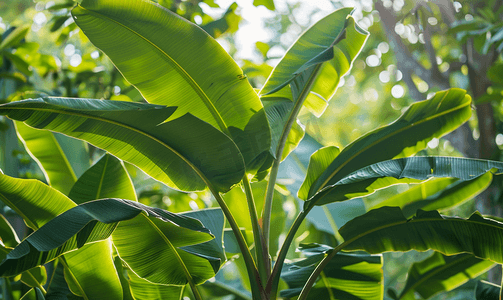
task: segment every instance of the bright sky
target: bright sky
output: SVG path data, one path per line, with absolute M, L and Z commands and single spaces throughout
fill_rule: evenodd
M 255 57 L 254 50 L 256 41 L 268 42 L 274 36 L 264 28 L 264 20 L 272 17 L 276 14 L 263 6 L 255 7 L 252 0 L 216 0 L 215 2 L 221 6 L 222 10 L 214 10 L 205 5 L 201 5 L 205 12 L 215 17 L 220 16 L 233 2 L 237 2 L 240 9 L 238 13 L 244 19 L 240 25 L 240 29 L 235 36 L 238 50 L 236 54 L 236 59 L 252 59 Z M 331 3 L 338 1 L 322 0 L 274 0 L 277 12 L 287 12 L 286 2 L 293 4 L 293 3 L 302 2 L 301 9 L 294 11 L 295 19 L 303 26 L 308 26 L 309 19 L 308 17 L 316 8 L 321 11 L 312 16 L 314 21 L 318 20 L 338 8 L 338 7 Z M 361 3 L 369 2 L 370 6 L 372 0 L 364 1 L 342 0 L 336 5 L 343 6 L 352 6 L 357 8 L 361 8 Z M 274 53 L 281 57 L 283 53 Z M 226 50 L 225 40 L 222 44 Z

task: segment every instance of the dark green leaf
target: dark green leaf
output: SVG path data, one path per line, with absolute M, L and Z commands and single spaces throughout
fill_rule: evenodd
M 324 269 L 318 281 L 309 293 L 308 299 L 338 299 L 343 300 L 348 299 L 371 299 L 380 300 L 383 296 L 383 274 L 381 269 L 383 264 L 381 256 L 359 255 L 344 254 L 338 253 L 329 263 Z M 312 244 L 301 246 L 300 250 L 309 257 L 291 264 L 287 264 L 281 274 L 281 278 L 288 284 L 289 289 L 281 291 L 281 296 L 289 298 L 297 296 L 300 292 L 313 271 L 318 264 L 333 248 L 323 245 Z
M 48 222 L 33 233 L 8 254 L 6 259 L 0 265 L 0 276 L 7 276 L 15 275 L 38 265 L 44 264 L 63 254 L 82 247 L 86 244 L 106 239 L 112 234 L 120 221 L 129 220 L 139 215 L 154 222 L 162 222 L 184 230 L 195 230 L 193 235 L 188 242 L 202 242 L 212 238 L 198 220 L 175 214 L 156 208 L 151 208 L 133 201 L 118 199 L 105 199 L 85 203 L 70 209 Z
M 479 281 L 476 288 L 475 295 L 475 299 L 478 300 L 500 300 L 500 297 L 501 287 L 492 283 L 484 281 Z
M 468 219 L 441 216 L 437 211 L 427 211 L 418 210 L 417 215 L 410 219 L 406 219 L 399 207 L 383 207 L 371 211 L 350 221 L 340 229 L 340 233 L 348 245 L 343 249 L 348 251 L 363 250 L 372 253 L 381 253 L 391 251 L 408 251 L 414 249 L 420 251 L 432 249 L 447 255 L 463 253 L 471 253 L 477 257 L 499 263 L 503 263 L 503 223 L 498 222 L 483 218 L 477 211 Z
M 322 205 L 328 203 L 333 202 L 335 197 L 341 200 L 354 198 L 358 196 L 372 194 L 375 190 L 399 183 L 410 183 L 428 179 L 434 177 L 448 177 L 457 178 L 463 181 L 474 179 L 495 168 L 497 174 L 503 173 L 503 162 L 485 160 L 451 157 L 408 157 L 380 162 L 361 169 L 343 178 L 333 185 L 326 186 L 322 191 L 309 200 L 305 202 L 305 205 Z
M 174 188 L 185 190 L 199 190 L 204 188 L 206 184 L 212 184 L 219 191 L 225 191 L 241 180 L 244 170 L 242 157 L 234 143 L 226 136 L 210 125 L 189 114 L 173 120 L 165 122 L 167 118 L 172 118 L 176 108 L 163 106 L 129 102 L 60 98 L 41 98 L 33 100 L 19 101 L 0 105 L 0 113 L 14 119 L 23 121 L 28 125 L 41 129 L 47 129 L 85 140 L 105 149 L 120 158 L 135 164 L 152 177 Z

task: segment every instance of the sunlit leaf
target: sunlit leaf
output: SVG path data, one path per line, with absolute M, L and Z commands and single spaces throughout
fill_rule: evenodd
M 179 107 L 170 118 L 174 119 L 189 113 L 223 131 L 231 137 L 241 151 L 248 171 L 255 171 L 260 167 L 263 159 L 262 154 L 270 149 L 270 136 L 266 117 L 259 99 L 240 68 L 218 43 L 199 27 L 151 1 L 129 0 L 83 0 L 72 12 L 75 22 L 89 38 L 94 45 L 103 50 L 128 81 L 138 89 L 149 103 Z
M 437 252 L 423 261 L 414 263 L 407 274 L 407 280 L 404 288 L 397 299 L 415 299 L 414 292 L 419 293 L 423 299 L 427 299 L 440 292 L 444 292 L 452 290 L 468 281 L 468 280 L 476 277 L 492 268 L 495 264 L 493 262 L 477 258 L 470 254 L 463 254 L 452 256 L 445 256 Z
M 488 187 L 492 181 L 492 173 L 487 173 L 472 180 L 466 181 L 458 181 L 453 178 L 443 178 L 427 181 L 411 188 L 405 192 L 396 195 L 370 208 L 371 209 L 386 206 L 399 206 L 407 218 L 412 217 L 418 209 L 427 210 L 445 210 L 461 204 L 470 199 L 474 198 Z
M 24 144 L 25 148 L 32 157 L 39 165 L 43 171 L 49 185 L 67 195 L 75 182 L 78 180 L 65 154 L 56 138 L 54 133 L 47 131 L 36 130 L 28 126 L 21 122 L 17 121 L 16 123 L 16 129 L 21 140 Z

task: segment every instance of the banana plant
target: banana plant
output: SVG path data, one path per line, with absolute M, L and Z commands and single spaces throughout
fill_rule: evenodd
M 146 103 L 87 99 L 46 97 L 16 101 L 0 105 L 0 114 L 16 121 L 17 132 L 31 156 L 39 163 L 49 185 L 34 180 L 18 179 L 0 173 L 0 199 L 20 216 L 34 232 L 19 242 L 6 221 L 0 224 L 3 260 L 0 265 L 0 275 L 8 280 L 19 277 L 33 289 L 25 295 L 26 299 L 180 299 L 187 296 L 199 300 L 205 295 L 231 295 L 237 299 L 274 300 L 280 298 L 383 299 L 382 252 L 432 249 L 438 252 L 424 262 L 412 265 L 410 279 L 397 300 L 418 292 L 425 297 L 451 289 L 503 261 L 503 224 L 474 212 L 468 219 L 442 216 L 437 210 L 445 210 L 472 198 L 488 186 L 494 174 L 503 173 L 503 162 L 454 157 L 415 156 L 432 138 L 439 138 L 465 123 L 471 116 L 471 98 L 464 90 L 455 88 L 437 93 L 429 99 L 412 104 L 395 122 L 367 133 L 342 149 L 317 145 L 301 166 L 302 184 L 293 185 L 294 196 L 278 180 L 280 166 L 294 163 L 287 157 L 301 152 L 304 129 L 297 117 L 302 108 L 320 117 L 331 99 L 335 102 L 340 79 L 351 70 L 352 64 L 364 46 L 369 33 L 359 27 L 349 7 L 336 10 L 307 29 L 288 50 L 257 93 L 233 58 L 203 29 L 155 3 L 144 0 L 83 0 L 72 9 L 73 20 L 91 42 L 108 56 L 118 70 L 142 95 Z M 420 184 L 418 188 L 385 200 L 341 225 L 330 224 L 336 245 L 306 244 L 300 246 L 303 260 L 287 261 L 292 244 L 309 213 L 318 206 L 348 202 L 396 184 Z M 123 162 L 130 163 L 169 188 L 184 192 L 208 192 L 219 207 L 179 213 L 139 203 L 134 186 Z M 86 171 L 77 173 L 57 133 L 85 141 L 108 152 Z M 300 211 L 278 246 L 284 220 L 273 219 L 274 212 L 298 200 Z M 246 278 L 236 286 L 219 273 L 231 264 Z M 51 278 L 45 286 L 38 272 Z M 369 254 L 340 253 L 363 250 Z M 74 149 L 86 149 L 81 140 Z M 459 274 L 470 275 L 460 281 Z M 53 270 L 49 275 L 44 266 Z

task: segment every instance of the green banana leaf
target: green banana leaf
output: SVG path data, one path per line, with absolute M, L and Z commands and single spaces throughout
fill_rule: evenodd
M 135 164 L 149 175 L 171 187 L 186 191 L 204 189 L 206 184 L 211 185 L 218 191 L 225 191 L 243 178 L 244 170 L 242 156 L 232 140 L 208 124 L 189 114 L 171 121 L 164 122 L 175 113 L 176 108 L 163 106 L 128 102 L 62 98 L 53 98 L 49 97 L 8 103 L 0 106 L 0 114 L 6 115 L 10 118 L 20 120 L 33 127 L 55 131 L 87 141 L 110 152 L 120 158 Z
M 64 265 L 65 269 L 64 274 L 69 287 L 73 294 L 90 299 L 98 299 L 106 297 L 108 299 L 123 299 L 123 294 L 121 284 L 113 262 L 112 255 L 113 250 L 111 242 L 109 239 L 86 245 L 77 251 L 69 252 L 62 257 L 60 262 Z M 82 175 L 71 189 L 69 196 L 75 203 L 80 204 L 97 199 L 109 198 L 113 197 L 127 199 L 136 200 L 136 196 L 129 177 L 121 162 L 112 155 L 105 154 L 102 158 Z
M 70 193 L 70 197 L 80 204 L 92 199 L 114 197 L 128 198 L 137 201 L 133 185 L 122 163 L 116 158 L 110 154 L 106 154 L 81 177 Z M 222 247 L 223 215 L 220 209 L 210 209 L 187 213 L 182 215 L 201 220 L 206 228 L 215 235 L 215 239 L 204 243 L 180 248 L 189 253 L 204 258 L 206 262 L 196 257 L 190 258 L 201 263 L 199 268 L 214 275 L 226 258 Z M 120 223 L 117 230 L 112 235 L 119 253 L 122 258 L 128 257 L 128 253 L 142 247 L 149 248 L 154 241 L 164 238 L 169 239 L 176 246 L 177 241 L 169 235 L 159 235 L 159 231 L 168 232 L 172 228 L 150 222 L 145 218 L 138 218 L 134 220 L 136 227 L 132 228 L 125 222 Z M 146 259 L 142 251 L 134 257 L 125 261 L 134 271 L 139 272 L 137 268 L 142 267 L 145 273 L 151 272 L 162 275 L 170 267 L 154 259 L 148 268 L 144 265 L 137 265 L 138 260 Z M 104 247 L 108 247 L 107 241 L 85 246 L 90 248 L 85 252 L 91 254 L 98 245 L 105 243 Z M 153 247 L 157 251 L 170 252 L 162 243 Z M 129 234 L 136 234 L 142 237 L 136 242 L 131 244 Z M 65 254 L 65 258 L 73 253 L 85 260 L 86 254 L 79 255 L 82 250 Z M 116 244 L 122 239 L 128 241 L 128 245 L 120 245 Z M 87 260 L 87 268 L 93 268 L 90 260 Z M 110 256 L 111 251 L 102 251 Z M 178 229 L 175 233 L 183 236 Z M 75 266 L 80 266 L 78 259 Z M 82 269 L 81 274 L 85 275 Z M 185 257 L 189 257 L 184 253 Z
M 129 283 L 133 296 L 135 300 L 178 300 L 182 299 L 185 288 L 185 286 L 170 286 L 166 285 L 154 284 L 148 281 L 137 276 L 134 272 L 128 271 Z
M 52 299 L 57 300 L 61 299 L 62 300 L 82 300 L 83 298 L 75 295 L 71 292 L 69 288 L 65 279 L 64 270 L 63 265 L 56 260 L 58 263 L 54 265 L 54 268 L 47 290 L 46 298 L 50 300 Z
M 446 91 L 438 92 L 430 99 L 412 104 L 402 116 L 393 123 L 370 132 L 345 147 L 341 152 L 311 186 L 305 185 L 309 190 L 308 197 L 303 200 L 310 199 L 322 189 L 334 184 L 349 174 L 359 169 L 377 162 L 393 158 L 406 157 L 411 155 L 426 147 L 427 143 L 433 138 L 438 138 L 453 130 L 468 120 L 471 115 L 471 110 L 470 106 L 471 100 L 470 96 L 466 95 L 466 91 L 459 89 L 451 89 Z M 326 203 L 342 200 L 336 197 L 332 199 L 325 199 Z
M 411 267 L 407 275 L 407 280 L 404 288 L 397 299 L 415 299 L 414 292 L 419 293 L 423 299 L 427 299 L 438 293 L 449 291 L 463 284 L 469 280 L 483 274 L 496 265 L 493 262 L 477 258 L 469 254 L 463 254 L 452 256 L 445 256 L 436 251 L 433 255 L 422 261 L 414 263 Z
M 44 266 L 40 266 L 26 271 L 21 274 L 21 276 L 20 280 L 25 284 L 30 287 L 37 288 L 35 287 L 40 287 L 46 284 L 47 280 L 47 274 L 46 269 Z
M 76 206 L 76 204 L 55 189 L 51 188 L 36 180 L 28 180 L 11 178 L 5 175 L 0 175 L 0 197 L 4 203 L 8 205 L 24 218 L 25 222 L 33 229 L 36 230 L 49 222 L 49 221 L 67 210 Z M 73 275 L 69 280 L 78 282 L 73 286 L 79 286 L 78 291 L 74 289 L 76 293 L 81 295 L 85 294 L 88 299 L 99 299 L 104 296 L 110 299 L 122 299 L 119 280 L 111 275 L 115 273 L 114 265 L 102 258 L 110 255 L 112 246 L 108 243 L 104 245 L 100 243 L 96 243 L 85 247 L 80 251 L 68 253 L 67 259 L 65 266 L 69 269 L 67 273 Z M 37 283 L 41 283 L 40 279 L 34 278 L 33 274 L 24 274 L 34 270 L 30 270 L 23 273 L 21 280 L 31 286 L 38 286 Z M 89 264 L 96 260 L 99 260 L 99 268 L 93 268 L 89 269 Z M 90 282 L 93 288 L 87 288 Z M 98 290 L 96 286 L 103 286 Z
M 46 299 L 43 294 L 41 290 L 38 288 L 32 288 L 25 294 L 19 299 L 22 300 L 44 300 Z
M 495 284 L 489 282 L 483 281 L 479 281 L 476 288 L 475 295 L 475 299 L 478 300 L 498 300 L 500 299 L 501 287 Z
M 88 147 L 87 143 L 81 140 L 73 138 L 63 134 L 55 133 L 54 135 L 65 155 L 78 179 L 91 165 L 91 161 Z
M 16 246 L 16 245 L 20 243 L 20 241 L 14 229 L 5 217 L 4 215 L 0 214 L 0 239 L 2 243 L 5 247 L 9 247 L 12 248 Z M 0 176 L 2 176 L 1 172 Z
M 64 265 L 64 277 L 72 293 L 86 299 L 116 299 L 123 299 L 123 292 L 112 258 L 113 247 L 109 239 L 85 245 L 76 251 L 69 252 L 60 258 L 60 264 Z
M 386 206 L 399 206 L 402 210 L 406 218 L 412 217 L 418 209 L 427 210 L 445 210 L 461 204 L 475 197 L 487 188 L 491 184 L 493 176 L 490 171 L 472 180 L 466 181 L 458 181 L 452 178 L 441 178 L 424 182 L 410 189 L 403 193 L 398 194 L 376 205 L 368 210 Z
M 203 240 L 200 232 L 178 227 L 176 224 L 163 222 L 159 220 L 143 217 L 139 217 L 125 222 L 121 222 L 113 234 L 112 239 L 115 247 L 120 257 L 132 271 L 142 278 L 153 283 L 167 285 L 187 285 L 186 271 L 190 274 L 195 284 L 200 284 L 214 276 L 225 259 L 222 247 L 223 221 L 223 213 L 218 209 L 212 209 L 198 211 L 193 213 L 197 218 L 201 218 L 202 224 L 207 224 L 215 233 L 216 239 L 206 242 L 210 239 Z M 189 218 L 189 214 L 181 214 L 177 216 Z M 136 243 L 131 243 L 132 239 Z
M 286 122 L 302 90 L 307 87 L 307 82 L 311 76 L 317 76 L 303 105 L 317 116 L 321 116 L 328 104 L 328 100 L 333 97 L 339 84 L 340 78 L 351 70 L 352 63 L 362 49 L 369 34 L 360 30 L 352 17 L 348 16 L 351 12 L 351 8 L 343 8 L 332 13 L 319 21 L 300 36 L 287 52 L 272 72 L 260 92 L 262 101 L 268 118 L 272 136 L 271 147 L 271 152 L 274 156 Z M 299 134 L 301 127 L 295 124 L 297 133 L 291 133 L 288 137 L 288 144 L 283 153 L 283 158 L 287 156 L 298 144 L 302 138 Z M 291 89 L 286 86 L 291 83 Z
M 18 179 L 10 177 L 6 175 L 0 174 L 0 200 L 7 205 L 23 218 L 28 227 L 36 230 L 63 212 L 76 206 L 73 202 L 60 192 L 52 188 L 37 180 Z
M 373 254 L 394 251 L 408 251 L 413 249 L 420 251 L 432 249 L 446 255 L 450 255 L 462 253 L 470 253 L 479 258 L 498 263 L 503 263 L 503 223 L 484 218 L 477 212 L 473 214 L 467 219 L 442 216 L 436 211 L 427 211 L 418 210 L 416 216 L 410 219 L 405 218 L 400 208 L 396 207 L 383 207 L 371 211 L 346 223 L 339 231 L 347 244 L 343 249 L 347 251 L 362 250 Z
M 80 204 L 97 199 L 112 198 L 119 198 L 137 201 L 135 190 L 131 180 L 122 162 L 115 157 L 107 153 L 103 156 L 79 178 L 77 182 L 70 191 L 69 196 L 75 203 Z
M 15 122 L 19 138 L 23 143 L 27 151 L 30 155 L 39 165 L 44 174 L 49 185 L 67 195 L 74 184 L 78 180 L 65 154 L 57 141 L 54 133 L 48 131 L 36 130 L 28 126 L 21 122 Z
M 118 274 L 122 286 L 123 292 L 123 300 L 134 300 L 130 286 L 128 272 L 126 268 L 124 268 L 123 263 L 119 256 L 118 257 L 116 252 L 114 252 L 114 264 Z
M 151 208 L 133 201 L 118 199 L 104 199 L 84 203 L 68 210 L 50 221 L 29 236 L 8 254 L 6 259 L 0 265 L 0 276 L 12 276 L 39 265 L 42 265 L 61 255 L 82 247 L 86 244 L 107 239 L 117 227 L 118 222 L 135 218 L 146 218 L 152 222 L 160 222 L 171 225 L 173 234 L 177 232 L 183 236 L 186 244 L 195 244 L 210 240 L 212 236 L 209 232 L 198 220 L 172 213 L 156 208 Z
M 334 146 L 327 146 L 319 149 L 311 155 L 307 172 L 305 179 L 300 188 L 297 194 L 299 198 L 304 200 L 308 199 L 309 195 L 309 189 L 312 185 L 335 159 L 340 152 L 339 148 Z
M 272 139 L 271 140 L 271 147 L 270 149 L 271 155 L 275 156 L 280 139 L 291 112 L 293 109 L 295 104 L 292 100 L 291 91 L 284 89 L 271 95 L 262 95 L 261 98 L 270 126 Z M 305 133 L 304 127 L 298 122 L 294 122 L 286 141 L 282 156 L 282 161 L 296 148 L 302 139 Z
M 308 299 L 338 299 L 343 300 L 370 299 L 381 300 L 383 296 L 383 274 L 381 269 L 383 264 L 382 256 L 344 254 L 338 253 L 329 263 L 324 269 L 318 281 L 309 293 Z M 325 245 L 311 244 L 307 245 L 301 245 L 300 249 L 307 257 L 307 258 L 291 264 L 287 264 L 281 274 L 281 278 L 288 284 L 289 288 L 280 292 L 281 297 L 290 298 L 299 295 L 305 283 L 318 264 L 333 248 Z
M 104 52 L 129 82 L 137 88 L 149 103 L 179 107 L 170 118 L 174 119 L 189 113 L 202 120 L 209 123 L 232 137 L 243 155 L 247 170 L 251 172 L 256 171 L 263 161 L 263 152 L 268 152 L 270 145 L 270 134 L 266 116 L 259 99 L 240 68 L 218 43 L 199 27 L 151 1 L 131 0 L 85 0 L 71 11 L 76 23 L 88 37 L 93 44 Z
M 410 183 L 428 179 L 434 177 L 448 177 L 457 178 L 461 181 L 471 180 L 483 175 L 487 172 L 492 171 L 497 174 L 503 173 L 503 162 L 475 159 L 451 157 L 442 157 L 412 157 L 390 160 L 381 162 L 368 166 L 350 174 L 332 185 L 327 186 L 312 198 L 304 203 L 305 207 L 330 203 L 336 199 L 340 201 L 370 194 L 379 189 L 398 183 Z
M 47 277 L 46 269 L 42 265 L 41 267 L 37 267 L 26 271 L 19 275 L 14 278 L 14 282 L 19 280 L 25 284 L 30 287 L 40 287 L 46 283 Z M 0 240 L 0 260 L 5 259 L 8 254 L 14 248 L 6 247 Z
M 361 29 L 350 14 L 352 10 L 351 8 L 343 8 L 333 12 L 319 21 L 302 34 L 286 53 L 270 75 L 260 92 L 261 95 L 272 94 L 284 88 L 297 77 L 302 74 L 309 78 L 313 66 L 322 64 L 319 72 L 306 102 L 305 106 L 318 116 L 322 114 L 326 107 L 329 99 L 333 97 L 338 86 L 341 77 L 349 71 L 353 61 L 358 56 L 369 34 Z
M 181 247 L 180 249 L 205 259 L 207 260 L 213 269 L 215 275 L 226 260 L 226 257 L 223 244 L 224 225 L 225 221 L 223 213 L 220 208 L 211 208 L 209 209 L 205 209 L 182 213 L 181 214 L 201 221 L 205 227 L 213 234 L 215 238 L 207 242 L 190 246 Z

